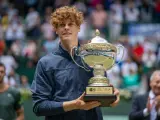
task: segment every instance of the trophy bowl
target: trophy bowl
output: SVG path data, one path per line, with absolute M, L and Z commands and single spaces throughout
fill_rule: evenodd
M 118 49 L 122 48 L 124 47 L 120 45 L 116 46 L 107 42 L 108 41 L 99 36 L 99 34 L 100 34 L 98 30 L 96 30 L 96 37 L 93 38 L 90 43 L 89 43 L 82 45 L 78 48 L 77 49 L 77 55 L 81 57 L 85 64 L 83 64 L 85 69 L 87 69 L 88 68 L 84 65 L 86 64 L 92 68 L 93 68 L 93 75 L 94 75 L 89 81 L 85 91 L 84 101 L 100 101 L 101 103 L 101 107 L 106 107 L 108 106 L 116 100 L 116 95 L 114 95 L 114 87 L 109 84 L 109 80 L 106 75 L 105 72 L 111 68 L 115 65 L 116 57 L 118 53 Z

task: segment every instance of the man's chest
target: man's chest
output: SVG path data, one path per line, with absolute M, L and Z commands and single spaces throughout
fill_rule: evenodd
M 13 95 L 10 93 L 6 92 L 4 93 L 0 93 L 0 107 L 4 108 L 8 108 L 13 107 L 15 99 L 14 101 L 14 99 Z

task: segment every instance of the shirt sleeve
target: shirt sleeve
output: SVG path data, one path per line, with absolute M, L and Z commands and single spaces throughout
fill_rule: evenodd
M 143 111 L 143 114 L 145 117 L 149 115 L 148 109 L 146 107 Z
M 63 108 L 63 102 L 61 102 L 55 101 L 51 99 L 52 90 L 54 87 L 54 86 L 53 82 L 51 84 L 51 80 L 53 81 L 53 77 L 51 75 L 50 71 L 46 71 L 43 66 L 41 61 L 39 61 L 37 65 L 37 66 L 33 82 L 31 86 L 32 97 L 33 101 L 33 112 L 38 116 L 50 116 L 63 113 L 65 112 Z

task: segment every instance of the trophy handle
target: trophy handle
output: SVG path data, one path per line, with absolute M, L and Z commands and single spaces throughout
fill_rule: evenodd
M 122 59 L 124 56 L 124 47 L 125 46 L 119 45 L 116 46 L 117 50 L 117 54 L 120 54 L 120 50 L 122 49 L 122 54 L 121 58 L 118 62 L 117 64 L 119 64 L 122 60 Z M 116 64 L 115 62 L 110 68 L 114 67 Z
M 87 71 L 89 71 L 91 70 L 87 68 L 84 63 L 80 55 L 77 54 L 77 47 L 76 46 L 72 48 L 70 54 L 71 57 L 74 63 L 81 68 L 82 68 Z M 75 61 L 72 55 L 73 53 L 73 49 L 75 54 L 75 55 L 80 56 L 82 64 L 84 65 L 82 66 Z

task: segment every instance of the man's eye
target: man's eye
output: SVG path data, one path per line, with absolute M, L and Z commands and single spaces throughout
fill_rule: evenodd
M 69 23 L 69 26 L 72 26 L 73 24 L 74 23 Z
M 58 25 L 61 27 L 62 27 L 66 26 L 63 24 Z

